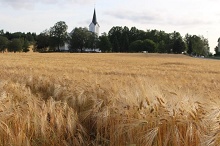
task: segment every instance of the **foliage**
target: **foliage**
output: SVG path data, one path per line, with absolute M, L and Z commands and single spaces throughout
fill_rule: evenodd
M 2 28 L 0 31 L 0 35 L 4 35 L 4 30 Z
M 132 42 L 129 47 L 129 51 L 132 52 L 138 52 L 143 51 L 143 41 L 141 40 L 137 40 L 133 42 Z
M 173 49 L 173 53 L 180 54 L 186 50 L 186 46 L 182 39 L 183 38 L 179 38 L 174 41 Z
M 164 41 L 163 40 L 159 42 L 157 46 L 157 49 L 159 53 L 167 53 L 166 45 Z
M 24 40 L 23 46 L 22 49 L 23 47 L 23 52 L 25 52 L 25 53 L 30 51 L 29 48 L 30 44 L 28 40 Z
M 189 40 L 188 49 L 187 53 L 190 54 L 194 53 L 193 52 L 192 40 Z
M 34 45 L 36 40 L 36 33 L 32 33 L 30 32 L 26 33 L 18 32 L 11 33 L 7 31 L 7 32 L 4 33 L 3 29 L 2 31 L 1 29 L 0 35 L 8 40 L 8 43 L 9 47 L 12 47 L 12 48 L 9 48 L 8 51 L 15 52 L 21 52 L 19 51 L 27 52 L 29 51 L 29 47 L 31 44 Z M 5 51 L 5 48 L 7 47 L 4 47 L 3 51 Z M 13 47 L 15 48 L 17 49 L 12 49 L 14 48 Z M 22 47 L 20 47 L 21 44 Z M 19 45 L 19 48 L 16 47 L 18 47 Z
M 3 52 L 5 51 L 7 47 L 8 39 L 6 37 L 2 36 L 0 36 L 0 51 Z
M 208 56 L 209 52 L 209 47 L 208 40 L 206 39 L 202 36 L 191 35 L 187 34 L 185 37 L 186 45 L 187 43 L 188 53 L 190 54 L 199 55 Z
M 35 38 L 34 34 L 29 33 L 31 32 L 28 32 L 25 37 L 25 39 L 29 42 L 34 42 L 35 40 L 35 39 L 34 36 Z
M 175 31 L 171 33 L 168 33 L 164 31 L 155 29 L 151 30 L 140 30 L 135 27 L 131 27 L 130 29 L 126 26 L 114 26 L 109 30 L 108 35 L 99 37 L 100 39 L 93 33 L 89 32 L 87 28 L 76 28 L 75 34 L 74 31 L 67 35 L 67 29 L 68 27 L 64 21 L 59 21 L 45 33 L 44 32 L 37 35 L 33 33 L 28 32 L 28 33 L 17 32 L 13 33 L 8 32 L 4 33 L 1 29 L 0 35 L 4 36 L 11 40 L 15 38 L 18 38 L 22 40 L 27 40 L 29 44 L 35 44 L 36 50 L 41 52 L 50 51 L 60 51 L 60 46 L 62 46 L 68 42 L 71 52 L 84 52 L 84 49 L 87 48 L 93 49 L 99 46 L 105 52 L 134 52 L 147 51 L 151 53 L 177 53 L 177 54 L 188 51 L 186 52 L 189 54 L 208 56 L 209 54 L 209 44 L 207 39 L 202 36 L 192 35 L 186 34 L 184 40 L 180 33 Z M 134 41 L 142 41 L 143 47 L 139 48 L 134 47 L 139 45 Z M 153 41 L 151 43 L 145 40 Z
M 78 51 L 82 52 L 84 51 L 83 48 L 87 47 L 87 43 L 89 39 L 89 37 L 91 34 L 88 30 L 87 28 L 83 28 L 79 27 L 80 28 L 75 28 L 71 34 L 70 33 L 69 43 L 69 47 L 72 53 L 73 52 L 78 52 Z
M 220 56 L 219 48 L 220 46 L 220 39 L 219 37 L 217 43 L 218 41 L 218 45 L 214 48 L 215 54 L 215 56 Z
M 17 38 L 16 38 L 14 39 L 13 39 L 9 42 L 8 47 L 8 51 L 11 52 L 15 52 L 13 53 L 20 52 L 22 51 L 22 47 L 23 45 L 21 40 Z
M 98 40 L 99 42 L 97 34 L 90 31 L 87 32 L 87 38 L 88 36 L 87 41 L 85 46 L 88 48 L 92 49 L 93 50 L 97 48 L 98 46 Z
M 215 54 L 214 55 L 216 56 L 220 56 L 220 52 L 218 51 L 219 49 L 217 45 L 214 49 L 215 50 Z
M 98 46 L 102 52 L 111 52 L 111 44 L 107 35 L 105 34 L 103 34 L 103 35 L 99 37 L 99 41 Z
M 38 50 L 35 50 L 39 52 L 43 52 L 47 51 L 48 48 L 50 43 L 50 38 L 49 33 L 46 29 L 45 31 L 39 34 L 36 39 L 36 49 Z
M 67 39 L 67 31 L 68 27 L 64 21 L 61 21 L 57 22 L 54 26 L 50 28 L 50 36 L 55 40 L 57 40 L 52 43 L 55 44 L 59 52 L 60 50 L 60 46 L 64 45 L 64 44 Z
M 118 26 L 114 27 L 112 27 L 108 33 L 108 36 L 110 41 L 112 45 L 112 52 L 122 52 L 122 43 L 121 39 L 122 41 L 122 36 L 123 28 Z
M 147 39 L 145 40 L 144 40 L 142 45 L 143 45 L 142 49 L 143 47 L 142 51 L 146 51 L 150 53 L 158 52 L 156 50 L 156 45 L 154 41 Z

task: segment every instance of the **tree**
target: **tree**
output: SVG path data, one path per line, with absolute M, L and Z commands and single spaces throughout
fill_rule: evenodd
M 10 52 L 14 52 L 14 53 L 22 51 L 22 43 L 20 39 L 16 38 L 17 39 L 13 39 L 9 42 L 8 47 L 8 51 Z
M 2 36 L 0 36 L 0 51 L 3 52 L 5 51 L 7 46 L 8 40 L 6 37 Z
M 88 37 L 90 33 L 87 28 L 83 28 L 79 27 L 81 28 L 75 28 L 71 35 L 70 34 L 69 43 L 69 47 L 71 52 L 79 52 L 77 51 L 83 52 L 83 48 L 87 47 L 86 46 L 87 40 L 88 42 Z
M 186 46 L 183 40 L 181 39 L 183 38 L 178 37 L 180 38 L 178 38 L 174 41 L 173 48 L 173 53 L 180 54 L 185 51 L 186 47 Z
M 203 37 L 204 36 L 191 35 L 187 34 L 185 37 L 185 39 L 188 49 L 188 54 L 201 55 L 205 56 L 209 55 L 209 45 L 208 40 Z
M 130 45 L 129 42 L 129 37 L 130 31 L 129 33 L 129 28 L 125 26 L 122 31 L 122 35 L 121 38 L 122 36 L 121 43 L 122 46 L 121 47 L 121 52 L 128 52 L 129 46 Z
M 29 31 L 26 35 L 26 40 L 29 42 L 34 42 L 34 38 L 30 32 Z
M 45 31 L 39 34 L 36 38 L 36 49 L 38 50 L 35 50 L 39 52 L 43 52 L 47 51 L 48 47 L 49 47 L 50 39 L 49 33 L 46 29 Z
M 147 39 L 145 40 L 144 40 L 142 45 L 144 46 L 142 48 L 144 49 L 140 51 L 149 51 L 147 52 L 152 53 L 156 52 L 156 45 L 154 41 Z
M 21 51 L 25 52 L 25 53 L 30 51 L 29 48 L 30 44 L 28 40 L 25 39 L 23 44 L 23 48 L 22 46 L 23 50 Z
M 99 42 L 98 46 L 102 52 L 110 52 L 111 50 L 111 44 L 107 35 L 105 34 L 103 34 L 103 35 L 99 37 Z
M 85 47 L 93 49 L 93 50 L 97 48 L 98 42 L 98 37 L 96 33 L 89 31 L 87 33 L 87 38 L 88 36 L 87 41 L 85 45 Z
M 138 40 L 139 32 L 139 30 L 135 27 L 131 27 L 130 31 L 129 32 L 129 40 L 131 43 L 137 40 Z
M 0 30 L 0 35 L 4 35 L 4 30 L 2 30 L 4 29 Z
M 58 51 L 60 51 L 60 46 L 64 45 L 64 44 L 67 39 L 67 31 L 68 27 L 64 21 L 60 21 L 58 22 L 54 25 L 54 26 L 50 28 L 50 34 L 52 38 L 55 38 L 53 39 L 57 41 L 54 41 L 54 42 L 57 47 Z
M 158 52 L 161 53 L 167 53 L 166 45 L 164 41 L 165 40 L 162 40 L 158 43 L 157 48 Z
M 192 54 L 193 52 L 192 40 L 189 40 L 188 48 L 187 52 L 188 54 Z
M 132 42 L 129 47 L 129 51 L 132 52 L 138 52 L 143 51 L 143 41 L 141 40 L 137 40 L 133 42 Z
M 123 51 L 122 48 L 123 43 L 122 42 L 122 36 L 123 28 L 118 26 L 114 27 L 112 27 L 109 32 L 108 34 L 110 42 L 111 42 L 112 46 L 112 51 L 115 52 L 119 52 Z
M 215 56 L 219 56 L 220 54 L 219 50 L 218 52 L 218 47 L 217 45 L 214 49 L 215 53 Z

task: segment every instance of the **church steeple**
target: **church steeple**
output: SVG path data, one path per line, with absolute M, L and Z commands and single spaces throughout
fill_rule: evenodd
M 95 26 L 98 22 L 97 21 L 96 15 L 96 12 L 94 8 L 94 12 L 92 21 L 94 24 Z
M 89 31 L 96 33 L 99 37 L 99 29 L 100 27 L 97 21 L 96 12 L 95 8 L 94 11 L 92 21 L 90 25 L 89 26 Z

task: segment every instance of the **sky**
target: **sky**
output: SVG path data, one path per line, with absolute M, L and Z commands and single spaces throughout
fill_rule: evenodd
M 46 0 L 0 0 L 0 30 L 12 32 L 35 32 L 38 34 L 51 27 L 58 21 L 65 21 L 68 26 L 68 30 L 69 32 L 76 27 L 88 27 L 92 20 L 94 8 L 96 9 L 97 20 L 100 26 L 100 32 L 107 32 L 114 26 L 127 26 L 131 29 L 132 25 L 141 30 L 155 29 L 165 31 L 167 34 L 175 31 L 179 32 L 183 37 L 188 33 L 192 35 L 201 35 L 208 38 L 211 52 L 214 52 L 214 47 L 217 46 L 217 41 L 220 36 L 220 0 L 119 0 Z

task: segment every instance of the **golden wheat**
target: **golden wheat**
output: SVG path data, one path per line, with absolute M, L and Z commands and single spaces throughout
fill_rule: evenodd
M 60 54 L 56 53 L 50 54 L 29 53 L 25 54 L 21 53 L 16 54 L 10 53 L 0 54 L 1 67 L 0 65 L 0 145 L 14 145 L 21 146 L 28 145 L 32 146 L 39 145 L 51 146 L 66 145 L 117 146 L 186 146 L 190 145 L 197 146 L 203 145 L 205 146 L 220 145 L 220 131 L 219 127 L 220 115 L 220 100 L 219 96 L 220 82 L 220 62 L 215 60 L 196 59 L 181 55 L 137 54 L 71 54 L 67 53 Z

